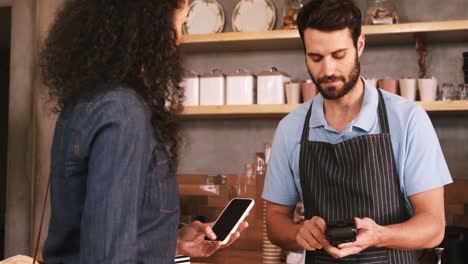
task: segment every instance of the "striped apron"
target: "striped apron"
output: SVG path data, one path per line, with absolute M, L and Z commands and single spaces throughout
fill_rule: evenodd
M 381 91 L 378 90 L 379 95 L 378 114 L 381 133 L 356 137 L 337 144 L 314 141 L 308 141 L 309 129 L 309 120 L 311 115 L 312 103 L 306 117 L 302 134 L 299 166 L 299 170 L 304 202 L 305 214 L 305 219 L 310 219 L 314 216 L 320 216 L 327 222 L 367 217 L 372 218 L 378 225 L 388 225 L 403 222 L 409 218 L 405 205 L 404 197 L 401 191 L 390 139 L 389 128 L 386 110 Z M 414 251 L 406 251 L 372 247 L 357 254 L 340 259 L 335 259 L 323 250 L 306 251 L 306 264 L 335 263 L 385 263 L 400 264 L 419 263 Z

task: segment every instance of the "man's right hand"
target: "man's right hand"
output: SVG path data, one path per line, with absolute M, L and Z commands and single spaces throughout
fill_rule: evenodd
M 285 249 L 296 251 L 297 250 L 305 249 L 311 251 L 324 248 L 327 252 L 339 249 L 330 245 L 326 238 L 325 232 L 326 228 L 326 223 L 321 217 L 315 216 L 299 224 L 293 221 L 295 206 L 288 206 L 267 202 L 266 211 L 266 216 L 268 236 L 271 242 Z
M 325 232 L 325 228 L 326 224 L 323 218 L 315 216 L 308 220 L 304 221 L 301 228 L 299 230 L 296 235 L 296 242 L 300 245 L 305 249 L 311 251 L 318 249 L 322 249 L 324 247 L 330 247 L 330 245 L 326 239 Z

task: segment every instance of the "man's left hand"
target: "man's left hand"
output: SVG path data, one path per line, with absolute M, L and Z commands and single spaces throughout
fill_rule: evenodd
M 178 231 L 177 246 L 177 255 L 186 255 L 192 257 L 207 257 L 211 255 L 219 249 L 224 248 L 229 246 L 233 243 L 240 237 L 240 233 L 246 228 L 248 227 L 248 223 L 245 221 L 241 223 L 236 231 L 231 236 L 229 241 L 223 246 L 219 241 L 214 243 L 212 242 L 205 241 L 205 237 L 209 237 L 211 239 L 215 239 L 216 237 L 212 229 L 210 223 L 204 224 L 199 221 L 195 221 L 190 224 L 185 226 Z
M 357 236 L 355 242 L 345 243 L 337 245 L 337 247 L 329 246 L 325 247 L 325 250 L 332 256 L 336 258 L 341 258 L 359 253 L 369 247 L 377 245 L 378 240 L 379 236 L 379 231 L 382 227 L 375 223 L 375 221 L 369 218 L 354 218 L 357 230 Z

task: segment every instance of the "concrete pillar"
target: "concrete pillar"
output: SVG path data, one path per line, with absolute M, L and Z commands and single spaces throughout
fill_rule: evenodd
M 37 234 L 39 229 L 42 210 L 43 208 L 45 193 L 50 172 L 50 153 L 54 129 L 57 116 L 51 112 L 52 105 L 47 103 L 47 96 L 45 88 L 43 84 L 40 72 L 40 68 L 37 68 L 35 84 L 36 89 L 35 102 L 35 117 L 36 123 L 35 127 L 36 131 L 35 138 L 35 160 L 34 169 L 35 173 L 34 192 L 34 210 L 33 217 L 34 225 L 33 230 L 34 238 L 33 242 L 35 246 Z M 65 0 L 41 0 L 37 7 L 37 44 L 38 50 L 42 49 L 44 41 L 47 36 L 48 31 L 55 17 L 57 10 Z M 50 216 L 50 195 L 47 204 L 41 237 L 40 244 L 40 250 L 47 236 L 48 225 Z
M 6 257 L 18 254 L 32 255 L 36 241 L 50 168 L 50 149 L 56 117 L 45 103 L 47 99 L 44 93 L 38 60 L 38 55 L 58 7 L 62 4 L 65 0 L 14 0 L 12 4 L 12 41 L 9 124 L 7 183 L 5 253 Z M 47 226 L 50 213 L 47 209 L 40 243 L 41 249 L 47 234 Z
M 8 128 L 7 176 L 5 242 L 5 257 L 20 254 L 30 254 L 31 248 L 31 206 L 32 198 L 31 194 L 33 178 L 33 137 L 34 133 L 33 120 L 33 99 L 35 36 L 35 0 L 14 0 L 12 4 L 12 31 L 11 54 L 9 123 Z

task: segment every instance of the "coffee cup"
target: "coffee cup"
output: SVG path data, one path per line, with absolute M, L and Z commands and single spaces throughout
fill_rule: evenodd
M 299 83 L 286 83 L 285 86 L 286 95 L 287 103 L 290 104 L 296 104 L 300 103 L 301 84 Z
M 301 83 L 301 88 L 303 99 L 304 103 L 305 102 L 315 97 L 318 93 L 316 86 L 312 80 L 306 80 L 306 81 Z
M 370 79 L 366 79 L 367 82 L 375 87 L 377 87 L 377 79 L 373 78 L 368 78 Z
M 436 100 L 437 90 L 437 79 L 433 77 L 434 78 L 428 79 L 418 79 L 418 88 L 420 93 L 420 97 L 421 101 L 434 101 Z
M 411 101 L 415 101 L 416 95 L 417 85 L 416 87 L 417 80 L 415 79 L 401 79 L 399 80 L 400 92 L 401 96 Z
M 398 82 L 398 81 L 399 80 L 386 78 L 387 79 L 382 79 L 378 81 L 378 87 L 382 89 L 395 94 L 399 94 L 398 87 L 399 89 Z

